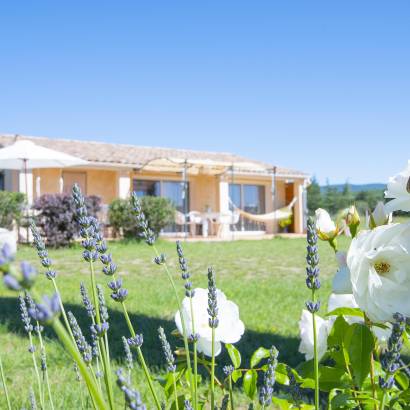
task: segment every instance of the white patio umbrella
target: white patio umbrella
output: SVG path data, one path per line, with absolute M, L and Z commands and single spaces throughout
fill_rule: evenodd
M 0 149 L 0 169 L 23 170 L 41 168 L 59 168 L 83 165 L 87 164 L 86 160 L 38 145 L 28 140 L 18 140 L 13 144 L 4 148 Z
M 28 178 L 27 173 L 28 169 L 49 168 L 61 168 L 78 166 L 87 164 L 87 161 L 76 157 L 38 145 L 31 141 L 27 140 L 17 140 L 15 143 L 0 150 L 0 169 L 21 170 L 24 172 L 25 182 L 25 192 L 28 200 Z M 40 191 L 40 187 L 38 185 L 37 190 Z M 39 180 L 35 182 L 39 184 Z

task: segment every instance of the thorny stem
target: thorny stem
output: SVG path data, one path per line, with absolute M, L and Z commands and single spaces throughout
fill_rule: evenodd
M 0 370 L 2 381 L 4 391 L 7 404 L 8 410 L 11 410 L 11 404 L 8 392 L 8 390 L 4 373 L 4 371 L 1 356 L 0 357 Z
M 152 395 L 158 410 L 161 410 L 161 405 L 153 385 L 149 370 L 146 364 L 141 348 L 137 345 L 137 353 L 139 361 L 142 367 L 147 381 Z M 121 303 L 123 311 L 127 324 L 130 333 L 132 337 L 136 337 L 136 333 L 130 320 L 126 307 L 125 302 Z

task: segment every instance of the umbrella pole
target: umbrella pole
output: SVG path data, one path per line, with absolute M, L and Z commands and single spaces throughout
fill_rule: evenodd
M 273 211 L 276 211 L 277 207 L 276 206 L 276 177 L 277 167 L 275 166 L 273 167 L 272 180 L 272 201 Z M 273 228 L 277 228 L 277 226 L 276 227 L 274 226 Z M 277 221 L 276 224 L 277 225 Z
M 234 207 L 232 203 L 232 216 L 231 223 L 232 221 L 231 228 L 231 239 L 233 242 L 234 238 L 234 230 L 235 232 L 234 223 L 235 218 L 234 213 Z M 234 165 L 232 162 L 231 171 L 231 180 L 232 192 L 234 192 Z
M 188 226 L 187 222 L 188 214 L 188 189 L 187 164 L 187 160 L 185 160 L 184 165 L 184 212 L 185 216 L 184 221 L 184 226 L 185 240 L 187 240 L 188 234 Z

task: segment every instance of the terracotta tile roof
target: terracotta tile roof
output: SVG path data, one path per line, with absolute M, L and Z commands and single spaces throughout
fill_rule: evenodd
M 118 144 L 92 141 L 60 139 L 4 134 L 0 134 L 0 146 L 6 146 L 12 144 L 17 139 L 25 139 L 30 140 L 39 145 L 69 154 L 73 155 L 96 164 L 117 166 L 126 166 L 138 168 L 151 161 L 160 158 L 174 158 L 184 160 L 208 160 L 215 161 L 238 164 L 239 168 L 246 172 L 246 164 L 253 164 L 262 168 L 271 173 L 274 165 L 249 159 L 230 153 L 197 151 L 191 150 Z M 293 177 L 308 177 L 308 174 L 300 171 L 281 167 L 277 167 L 277 174 Z M 243 166 L 239 166 L 242 162 Z

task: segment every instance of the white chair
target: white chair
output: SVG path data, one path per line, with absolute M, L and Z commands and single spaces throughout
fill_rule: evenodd
M 218 217 L 215 222 L 218 224 L 218 228 L 217 237 L 221 237 L 224 230 L 224 227 L 228 226 L 231 227 L 232 225 L 232 229 L 235 229 L 235 225 L 239 222 L 240 217 L 240 213 L 235 211 L 229 211 L 231 212 L 220 213 Z

